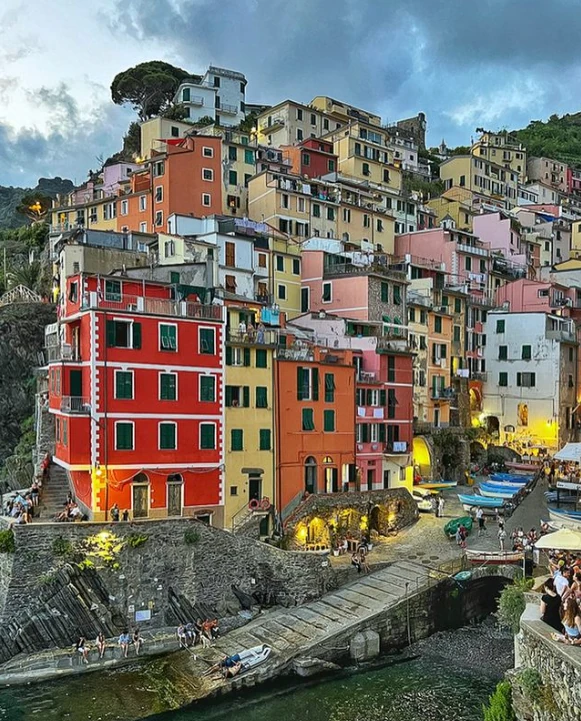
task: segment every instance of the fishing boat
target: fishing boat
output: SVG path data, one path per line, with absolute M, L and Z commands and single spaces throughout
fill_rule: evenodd
M 550 521 L 562 527 L 564 527 L 579 531 L 581 530 L 581 512 L 565 511 L 560 510 L 549 507 L 548 510 Z
M 533 478 L 533 476 L 524 476 L 516 474 L 502 473 L 494 473 L 489 475 L 489 480 L 496 481 L 506 481 L 519 484 L 524 485 L 531 481 Z
M 476 495 L 460 494 L 456 495 L 466 510 L 478 507 L 487 508 L 500 508 L 505 504 L 505 499 L 498 497 L 485 497 Z
M 266 661 L 270 654 L 272 649 L 266 645 L 256 646 L 241 652 L 238 654 L 242 667 L 242 671 L 246 671 L 259 665 Z
M 484 483 L 488 486 L 506 490 L 513 490 L 516 492 L 520 492 L 524 487 L 523 485 L 510 482 L 506 481 L 487 481 Z
M 473 524 L 473 520 L 471 516 L 466 516 L 453 519 L 446 523 L 443 530 L 446 535 L 450 538 L 454 538 L 459 527 L 462 525 L 465 527 L 468 533 L 471 531 Z
M 541 467 L 541 462 L 505 462 L 505 466 L 515 471 L 521 471 L 525 472 L 530 471 L 534 472 L 538 471 Z
M 500 565 L 516 563 L 522 563 L 525 555 L 521 552 L 514 552 L 510 551 L 502 552 L 495 552 L 481 551 L 473 549 L 465 549 L 466 557 L 469 562 L 473 564 L 484 565 Z
M 429 490 L 442 490 L 448 488 L 453 488 L 457 486 L 457 481 L 453 481 L 441 480 L 442 481 L 437 481 L 429 482 L 431 481 L 421 482 L 415 485 L 416 488 L 421 488 Z
M 489 486 L 484 483 L 480 484 L 479 488 L 481 495 L 485 497 L 500 498 L 510 500 L 521 491 L 518 490 L 508 489 L 503 489 L 495 487 Z

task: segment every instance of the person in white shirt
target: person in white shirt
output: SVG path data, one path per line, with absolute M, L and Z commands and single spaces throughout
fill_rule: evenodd
M 571 573 L 570 569 L 564 568 L 558 571 L 554 578 L 555 590 L 563 600 L 570 586 L 570 579 Z

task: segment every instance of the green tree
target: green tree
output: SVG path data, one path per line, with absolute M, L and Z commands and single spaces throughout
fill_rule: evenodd
M 120 105 L 130 104 L 138 114 L 142 121 L 164 112 L 171 104 L 174 95 L 180 83 L 188 78 L 192 78 L 191 74 L 182 69 L 161 61 L 149 61 L 137 65 L 117 74 L 113 80 L 111 87 L 111 96 L 114 103 Z M 199 75 L 194 81 L 199 81 Z
M 510 682 L 503 681 L 498 684 L 494 693 L 489 698 L 489 705 L 483 707 L 483 711 L 484 721 L 515 721 L 516 719 L 512 706 L 512 696 Z
M 515 634 L 519 633 L 520 623 L 520 619 L 526 607 L 525 592 L 529 591 L 533 583 L 531 579 L 521 578 L 516 580 L 511 584 L 507 585 L 500 594 L 498 609 L 496 615 L 500 624 L 501 625 L 510 629 Z
M 164 118 L 171 120 L 183 122 L 189 122 L 188 110 L 185 105 L 178 103 L 172 105 L 166 110 L 162 114 Z

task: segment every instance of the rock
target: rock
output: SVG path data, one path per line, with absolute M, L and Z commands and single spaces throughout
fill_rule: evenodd
M 341 670 L 340 666 L 334 663 L 317 658 L 301 657 L 294 659 L 292 666 L 294 672 L 301 677 L 310 677 L 328 671 L 334 671 Z
M 353 660 L 360 662 L 370 660 L 377 657 L 380 652 L 380 637 L 378 633 L 372 630 L 368 630 L 357 634 L 351 639 L 349 648 L 350 656 Z

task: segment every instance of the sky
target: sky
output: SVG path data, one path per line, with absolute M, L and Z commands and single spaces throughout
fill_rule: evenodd
M 243 72 L 247 78 L 247 101 L 274 104 L 288 98 L 307 103 L 316 95 L 328 95 L 382 115 L 384 123 L 426 112 L 429 145 L 438 145 L 443 137 L 449 146 L 469 144 L 477 127 L 514 129 L 526 126 L 530 120 L 581 110 L 581 56 L 576 50 L 581 31 L 581 3 L 577 0 L 372 0 L 98 0 L 0 0 L 0 185 L 34 186 L 39 177 L 62 176 L 81 184 L 90 170 L 121 147 L 121 139 L 135 113 L 111 103 L 109 86 L 115 74 L 144 60 L 163 60 L 200 74 L 211 64 Z

